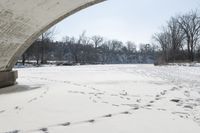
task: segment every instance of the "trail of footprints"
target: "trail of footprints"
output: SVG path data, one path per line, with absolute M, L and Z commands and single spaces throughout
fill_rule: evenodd
M 53 125 L 49 125 L 49 126 L 36 129 L 29 130 L 25 131 L 15 130 L 7 132 L 4 133 L 20 133 L 25 132 L 27 133 L 36 132 L 40 131 L 45 133 L 49 133 L 49 131 L 51 128 L 66 127 L 76 125 L 89 123 L 92 124 L 96 122 L 104 119 L 113 117 L 121 115 L 131 115 L 133 112 L 134 111 L 138 110 L 140 108 L 132 108 L 131 110 L 127 111 L 125 111 L 117 113 L 103 115 L 98 117 L 86 120 L 73 122 L 66 122 Z
M 40 99 L 41 98 L 42 98 L 46 95 L 49 90 L 48 88 L 45 88 L 45 91 L 41 92 L 43 93 L 37 97 L 35 97 L 27 101 L 26 103 L 29 104 Z M 19 105 L 17 105 L 11 108 L 6 110 L 7 109 L 3 110 L 0 110 L 0 114 L 4 113 L 10 110 L 14 110 L 17 111 L 17 112 L 22 110 L 23 108 L 22 104 L 21 106 Z
M 188 91 L 184 91 L 184 95 L 189 98 L 187 99 L 180 99 L 178 98 L 170 99 L 169 102 L 176 103 L 177 108 L 178 107 L 182 107 L 184 110 L 184 112 L 170 112 L 173 114 L 178 115 L 182 118 L 190 118 L 194 120 L 196 122 L 200 124 L 200 113 L 199 110 L 196 110 L 196 114 L 199 114 L 198 116 L 195 116 L 195 114 L 191 115 L 191 109 L 193 112 L 193 110 L 196 106 L 200 106 L 200 99 L 189 99 L 190 95 L 190 92 Z M 142 106 L 140 106 L 140 108 L 148 109 L 152 109 L 154 103 L 155 103 L 158 101 L 166 98 L 165 95 L 171 91 L 179 91 L 184 87 L 181 86 L 177 86 L 179 87 L 174 87 L 168 91 L 166 90 L 161 91 L 160 93 L 155 96 L 155 99 L 150 101 L 146 104 Z M 128 95 L 128 93 L 124 91 L 124 93 L 120 94 L 106 94 L 112 97 L 116 97 L 120 98 L 124 100 L 130 100 L 134 97 L 136 96 Z M 139 106 L 138 104 L 123 104 L 125 103 L 117 104 L 111 103 L 108 101 L 99 101 L 99 103 L 109 104 L 112 106 L 118 107 L 121 106 L 127 106 L 132 107 L 139 108 Z M 94 100 L 95 98 L 92 99 L 90 96 L 90 99 L 95 103 L 97 103 L 98 100 L 97 99 L 101 100 L 102 98 L 99 96 L 97 95 L 106 95 L 105 91 L 104 93 L 88 93 L 88 95 L 93 94 L 96 99 L 97 100 Z M 74 91 L 69 91 L 69 93 L 83 94 L 82 92 Z M 157 110 L 162 111 L 167 111 L 167 109 L 159 108 L 157 108 Z M 140 104 L 142 99 L 137 99 L 136 102 Z M 84 95 L 87 95 L 85 92 Z
M 169 91 L 165 90 L 162 91 L 153 98 L 155 99 L 148 102 L 142 106 L 140 105 L 142 99 L 139 98 L 140 96 L 134 95 L 129 95 L 124 89 L 122 93 L 118 94 L 110 94 L 104 91 L 103 92 L 100 90 L 93 87 L 89 87 L 89 86 L 71 82 L 69 81 L 64 81 L 50 80 L 46 78 L 40 78 L 40 80 L 46 80 L 44 81 L 54 82 L 65 83 L 77 86 L 86 88 L 92 90 L 92 92 L 75 91 L 69 90 L 68 93 L 80 94 L 83 95 L 88 96 L 91 101 L 95 103 L 99 102 L 104 104 L 108 104 L 115 107 L 123 106 L 127 106 L 131 108 L 127 111 L 117 113 L 113 114 L 107 114 L 102 116 L 87 120 L 74 122 L 66 122 L 41 128 L 27 131 L 25 132 L 30 132 L 41 131 L 45 133 L 49 133 L 49 129 L 54 127 L 58 127 L 62 126 L 65 127 L 79 124 L 90 123 L 94 123 L 98 121 L 99 120 L 125 114 L 128 115 L 133 114 L 133 111 L 139 110 L 140 108 L 145 109 L 152 109 L 153 105 L 154 104 L 158 101 L 163 99 L 167 97 L 164 96 L 171 91 L 178 91 L 183 88 L 181 87 L 183 86 L 174 87 L 170 90 Z M 132 98 L 134 98 L 138 97 L 138 99 L 135 101 L 137 104 L 130 104 L 124 103 L 118 104 L 112 103 L 108 101 L 103 100 L 103 98 L 102 97 L 106 95 L 111 97 L 115 97 L 128 101 L 132 100 Z M 172 114 L 177 115 L 178 115 L 182 118 L 188 118 L 192 116 L 189 113 L 185 112 L 172 112 Z M 181 99 L 171 99 L 170 102 L 177 103 L 177 106 L 183 106 Z M 6 132 L 7 133 L 19 133 L 23 131 L 18 130 L 12 130 L 14 131 Z M 29 100 L 28 103 L 30 103 L 37 100 L 39 98 L 37 97 L 34 98 Z M 184 105 L 184 108 L 191 109 L 193 109 L 193 107 L 189 105 Z M 200 116 L 193 119 L 195 121 L 200 123 Z M 155 108 L 159 111 L 167 111 L 167 109 L 159 108 Z M 184 94 L 188 97 L 190 96 L 188 91 L 185 91 Z M 6 111 L 1 109 L 0 114 Z M 21 108 L 17 106 L 15 108 L 20 110 Z M 46 94 L 48 92 L 46 91 L 42 94 Z M 198 102 L 200 103 L 200 98 Z M 43 97 L 43 95 L 39 96 L 42 97 Z M 33 78 L 35 77 L 30 77 Z
M 185 98 L 179 98 L 171 99 L 170 101 L 176 104 L 176 106 L 181 108 L 184 110 L 180 112 L 172 112 L 172 114 L 178 115 L 182 118 L 184 118 L 188 119 L 189 118 L 194 120 L 192 121 L 194 121 L 200 125 L 200 110 L 199 112 L 200 106 L 200 99 L 192 99 L 190 93 L 191 92 L 187 90 L 183 90 L 183 94 L 187 97 Z M 179 89 L 178 88 L 173 88 L 175 89 L 171 89 L 171 91 L 175 91 Z M 180 86 L 179 88 L 180 89 L 184 88 Z

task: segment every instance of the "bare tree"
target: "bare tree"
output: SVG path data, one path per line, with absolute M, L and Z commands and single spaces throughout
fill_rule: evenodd
M 197 45 L 197 43 L 200 37 L 200 17 L 198 13 L 196 12 L 198 11 L 192 11 L 187 14 L 179 16 L 178 21 L 178 22 L 180 26 L 183 30 L 185 34 L 187 43 L 188 57 L 191 61 L 194 61 L 195 48 Z
M 91 40 L 90 39 L 90 38 L 86 36 L 86 31 L 83 31 L 81 35 L 79 36 L 78 41 L 77 43 L 80 44 L 85 45 L 89 45 Z
M 42 34 L 39 38 L 40 39 L 41 51 L 41 64 L 43 64 L 47 63 L 46 50 L 49 48 L 47 47 L 49 42 L 52 40 L 53 40 L 54 37 L 56 32 L 55 29 L 55 27 L 52 28 L 47 31 L 43 33 Z
M 93 41 L 95 49 L 96 48 L 97 48 L 102 44 L 104 40 L 103 37 L 95 35 L 96 36 L 94 36 L 90 39 Z
M 167 31 L 169 35 L 169 39 L 170 39 L 169 41 L 171 49 L 171 53 L 170 53 L 174 61 L 176 60 L 176 58 L 175 60 L 176 56 L 178 53 L 180 49 L 181 48 L 183 47 L 183 43 L 185 36 L 185 35 L 181 27 L 178 22 L 178 19 L 174 17 L 173 17 L 169 20 L 171 21 L 168 21 Z
M 136 44 L 134 42 L 128 41 L 127 43 L 126 41 L 127 48 L 129 52 L 136 52 Z
M 169 37 L 170 39 L 170 35 L 167 31 L 163 31 L 163 32 L 155 34 L 153 37 L 155 41 L 157 41 L 159 45 L 161 48 L 162 52 L 162 56 L 165 61 L 169 61 L 169 53 L 170 45 L 170 41 Z
M 108 40 L 108 45 L 110 49 L 110 50 L 114 51 L 118 51 L 121 50 L 123 43 L 121 41 L 115 40 L 110 40 L 109 42 Z

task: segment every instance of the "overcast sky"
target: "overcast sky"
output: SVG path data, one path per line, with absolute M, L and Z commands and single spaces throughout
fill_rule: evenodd
M 159 30 L 171 16 L 181 13 L 187 12 L 193 9 L 195 10 L 200 7 L 200 0 L 108 0 L 108 1 L 98 4 L 83 10 L 67 18 L 61 22 L 56 25 L 56 33 L 55 40 L 61 40 L 65 36 L 73 36 L 77 37 L 85 30 L 87 36 L 100 35 L 108 39 L 116 39 L 125 42 L 129 40 L 135 42 L 136 44 L 143 43 L 151 43 L 151 38 L 154 33 L 159 31 Z

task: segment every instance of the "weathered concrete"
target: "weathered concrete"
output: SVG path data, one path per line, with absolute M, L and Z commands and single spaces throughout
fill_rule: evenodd
M 65 18 L 78 11 L 85 8 L 105 0 L 0 0 L 0 71 L 11 71 L 13 67 L 17 60 L 24 52 L 34 41 L 36 39 L 44 32 L 57 23 Z
M 13 85 L 16 83 L 16 78 L 17 80 L 18 75 L 17 71 L 12 71 L 8 72 L 0 72 L 0 88 L 8 86 Z
M 100 2 L 104 1 L 106 0 L 0 0 L 0 87 L 9 85 L 14 84 L 17 77 L 15 72 L 7 72 L 11 71 L 18 58 L 22 55 L 25 51 L 41 34 L 60 21 L 69 16 L 79 11 L 80 10 Z

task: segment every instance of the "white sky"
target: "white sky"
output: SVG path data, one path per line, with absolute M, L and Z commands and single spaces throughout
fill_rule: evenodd
M 109 0 L 107 1 L 96 5 L 83 10 L 67 18 L 61 22 L 56 25 L 56 33 L 55 40 L 62 40 L 63 37 L 68 36 L 73 36 L 77 37 L 85 30 L 87 36 L 100 35 L 108 39 L 115 39 L 120 40 L 124 42 L 128 41 L 132 41 L 138 44 L 141 43 L 151 43 L 152 35 L 160 29 L 170 17 L 175 15 L 179 13 L 183 13 L 191 10 L 200 7 L 200 0 Z

